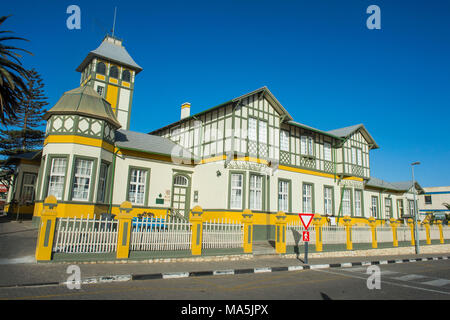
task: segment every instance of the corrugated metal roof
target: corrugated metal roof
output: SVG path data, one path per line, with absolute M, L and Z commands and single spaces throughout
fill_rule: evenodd
M 104 99 L 90 86 L 84 86 L 65 92 L 53 107 L 45 113 L 44 118 L 46 121 L 52 114 L 76 114 L 99 119 L 106 120 L 117 128 L 121 127 L 109 103 Z
M 412 188 L 413 184 L 412 185 L 412 181 L 392 182 L 387 182 L 381 179 L 375 178 L 376 177 L 372 177 L 367 181 L 366 186 L 367 186 L 397 191 L 407 191 Z M 416 187 L 420 192 L 424 192 L 422 188 L 416 180 Z
M 121 45 L 121 41 L 117 40 L 120 44 L 117 44 L 110 41 L 111 36 L 106 36 L 98 48 L 90 52 L 88 55 L 78 67 L 75 71 L 81 72 L 93 57 L 99 57 L 116 62 L 120 64 L 125 65 L 132 69 L 136 70 L 136 74 L 144 69 L 138 65 L 129 54 L 123 45 Z
M 116 147 L 135 150 L 161 155 L 172 156 L 173 151 L 175 156 L 185 159 L 198 160 L 196 156 L 181 146 L 166 138 L 154 135 L 119 129 L 116 131 L 115 140 Z

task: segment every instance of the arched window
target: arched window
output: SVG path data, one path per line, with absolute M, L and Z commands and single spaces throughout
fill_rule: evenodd
M 174 186 L 180 186 L 187 187 L 188 185 L 188 179 L 186 177 L 179 175 L 178 175 L 174 177 L 174 183 L 173 181 Z
M 122 76 L 122 80 L 128 82 L 130 82 L 131 76 L 131 75 L 130 71 L 125 69 L 124 71 L 123 69 Z
M 105 75 L 106 71 L 106 66 L 103 62 L 99 62 L 96 67 L 96 72 L 100 74 Z
M 109 74 L 110 77 L 115 78 L 117 79 L 118 77 L 118 68 L 115 66 L 111 66 Z

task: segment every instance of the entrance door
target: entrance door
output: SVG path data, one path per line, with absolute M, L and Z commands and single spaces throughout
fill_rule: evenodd
M 190 186 L 190 182 L 188 177 L 183 175 L 176 175 L 173 177 L 172 194 L 172 208 L 177 211 L 180 215 L 184 215 L 185 218 L 189 219 Z

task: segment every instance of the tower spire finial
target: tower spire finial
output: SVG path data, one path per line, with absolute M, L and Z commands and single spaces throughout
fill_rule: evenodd
M 114 37 L 115 26 L 116 18 L 116 13 L 117 7 L 115 7 L 114 16 L 113 26 L 112 31 L 112 36 Z

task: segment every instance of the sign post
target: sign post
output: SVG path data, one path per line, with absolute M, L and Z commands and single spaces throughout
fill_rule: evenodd
M 306 213 L 300 213 L 299 216 L 302 223 L 302 224 L 306 230 L 304 232 L 303 230 L 302 238 L 305 247 L 304 262 L 306 264 L 308 264 L 308 246 L 310 239 L 308 228 L 314 216 L 314 214 Z

